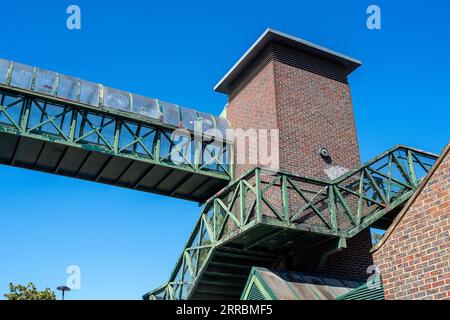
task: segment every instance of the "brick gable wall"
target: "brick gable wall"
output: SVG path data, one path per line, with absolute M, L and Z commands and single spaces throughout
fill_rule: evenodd
M 437 165 L 434 172 L 416 196 L 400 215 L 398 219 L 387 233 L 373 255 L 375 264 L 380 268 L 385 292 L 385 298 L 389 300 L 408 299 L 445 299 L 450 300 L 450 164 L 449 145 L 443 153 L 441 162 Z

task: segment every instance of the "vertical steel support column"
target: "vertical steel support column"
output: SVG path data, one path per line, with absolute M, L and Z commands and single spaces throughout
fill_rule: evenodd
M 333 231 L 337 232 L 337 209 L 335 201 L 334 189 L 333 186 L 329 185 L 327 188 L 328 194 L 328 210 L 330 214 L 331 222 L 331 224 Z
M 286 175 L 282 175 L 282 199 L 283 219 L 287 226 L 288 225 L 290 224 L 289 213 L 289 203 L 288 184 L 287 177 Z
M 407 158 L 409 173 L 411 176 L 411 181 L 414 187 L 416 188 L 418 185 L 417 176 L 415 170 L 414 164 L 414 160 L 413 155 L 411 150 L 408 150 L 407 154 Z
M 114 143 L 113 147 L 115 155 L 119 153 L 119 145 L 121 130 L 122 124 L 122 120 L 116 120 L 115 123 L 115 128 Z
M 262 197 L 261 178 L 261 169 L 256 167 L 255 172 L 255 177 L 256 197 L 256 220 L 258 223 L 262 222 L 262 217 L 263 213 L 262 206 Z
M 239 181 L 240 203 L 240 220 L 241 228 L 243 228 L 246 220 L 245 214 L 246 216 L 246 201 L 245 196 L 246 192 L 245 188 L 246 188 L 245 184 L 243 180 L 242 180 L 240 181 Z
M 155 161 L 161 162 L 160 156 L 161 152 L 160 147 L 161 149 L 161 129 L 156 129 L 155 134 L 154 148 L 153 152 Z
M 217 241 L 219 240 L 220 232 L 222 228 L 222 226 L 220 225 L 218 226 L 217 224 L 219 216 L 220 208 L 220 206 L 218 202 L 217 202 L 215 198 L 213 201 L 213 211 L 214 229 L 214 240 Z M 218 228 L 219 230 L 216 229 Z
M 74 109 L 73 108 L 71 122 L 69 132 L 69 140 L 70 142 L 74 142 L 75 138 L 75 133 L 77 125 L 78 110 Z
M 392 154 L 389 154 L 388 157 L 388 179 L 387 194 L 387 198 L 390 204 L 391 198 L 391 194 L 392 180 L 391 182 L 392 174 Z
M 183 257 L 180 270 L 181 274 L 180 280 L 184 283 L 185 281 L 186 272 L 185 271 L 185 259 L 183 254 Z M 191 275 L 191 279 L 192 281 L 192 277 Z M 182 290 L 179 291 L 182 292 Z
M 24 101 L 23 108 L 20 120 L 20 124 L 19 124 L 22 133 L 26 133 L 29 119 L 32 101 L 31 99 L 28 99 L 24 97 Z
M 203 145 L 202 140 L 201 138 L 199 142 L 198 135 L 194 134 L 194 167 L 197 172 L 200 168 L 202 164 L 203 156 Z
M 364 171 L 361 170 L 360 172 L 360 176 L 359 187 L 358 189 L 359 195 L 357 207 L 357 213 L 356 217 L 357 225 L 359 226 L 361 222 L 361 214 L 363 209 L 363 205 L 364 185 Z
M 230 143 L 231 144 L 227 144 L 225 141 L 228 150 L 228 148 L 230 148 L 229 157 L 227 167 L 228 165 L 228 170 L 230 177 L 231 181 L 234 181 L 235 177 L 234 176 L 234 159 L 235 153 L 234 155 L 235 150 L 234 149 L 234 145 Z

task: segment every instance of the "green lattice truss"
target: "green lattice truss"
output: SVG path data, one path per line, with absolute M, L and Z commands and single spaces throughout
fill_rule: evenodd
M 172 141 L 171 133 L 177 128 L 152 122 L 141 116 L 113 110 L 102 110 L 84 105 L 56 99 L 49 99 L 36 93 L 30 94 L 24 90 L 5 91 L 0 85 L 0 131 L 50 141 L 56 141 L 62 144 L 88 148 L 102 152 L 138 159 L 166 166 L 171 166 L 198 173 L 230 177 L 230 169 L 228 163 L 228 153 L 227 144 L 223 142 L 223 147 L 217 155 L 198 160 L 185 152 L 186 146 L 176 149 L 176 142 Z M 201 151 L 205 153 L 208 143 L 203 142 Z M 192 133 L 192 143 L 194 143 L 194 138 Z M 192 151 L 197 149 L 192 145 Z
M 255 168 L 230 185 L 219 194 L 207 202 L 167 284 L 145 295 L 143 299 L 189 299 L 193 293 L 215 251 L 247 231 L 259 225 L 273 226 L 275 230 L 293 230 L 343 238 L 353 237 L 360 231 L 369 227 L 393 210 L 398 208 L 407 201 L 417 188 L 419 183 L 437 159 L 436 155 L 404 146 L 397 146 L 351 171 L 332 181 L 328 181 L 298 176 L 283 172 L 270 172 L 260 168 Z
M 18 151 L 27 152 L 21 145 L 25 140 L 42 149 L 35 160 L 29 159 L 26 167 L 62 175 L 60 165 L 68 151 L 84 150 L 88 152 L 86 158 L 78 168 L 74 168 L 70 175 L 76 177 L 89 156 L 99 155 L 97 159 L 109 159 L 104 164 L 98 163 L 98 174 L 88 179 L 101 182 L 105 169 L 109 169 L 110 162 L 120 158 L 125 159 L 129 164 L 121 172 L 117 172 L 117 178 L 107 182 L 118 186 L 126 172 L 131 171 L 130 167 L 137 163 L 145 170 L 125 186 L 138 190 L 144 178 L 152 178 L 166 184 L 171 184 L 171 190 L 162 193 L 155 188 L 144 191 L 158 192 L 171 196 L 177 196 L 185 199 L 204 202 L 207 198 L 228 184 L 232 176 L 232 167 L 229 163 L 233 146 L 225 141 L 217 141 L 213 143 L 204 137 L 197 138 L 193 132 L 185 130 L 185 135 L 190 138 L 188 143 L 182 144 L 178 141 L 180 137 L 173 134 L 178 127 L 164 124 L 160 121 L 153 121 L 147 117 L 119 110 L 97 107 L 44 95 L 34 92 L 0 85 L 0 163 L 15 166 L 19 165 L 16 160 Z M 177 193 L 178 188 L 191 185 L 192 192 L 206 181 L 211 181 L 210 191 L 198 196 L 186 193 L 180 197 Z M 63 150 L 56 163 L 45 163 L 39 167 L 38 161 L 49 156 L 41 153 L 47 145 L 54 146 L 53 150 Z M 178 173 L 179 178 L 168 182 L 169 174 Z M 168 172 L 162 177 L 154 177 L 158 172 Z M 13 149 L 11 153 L 7 153 L 9 149 Z

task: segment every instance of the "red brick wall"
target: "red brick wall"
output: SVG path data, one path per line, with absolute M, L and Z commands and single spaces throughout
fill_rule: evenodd
M 278 129 L 275 92 L 274 63 L 270 62 L 235 96 L 229 101 L 226 114 L 234 129 Z M 235 177 L 238 177 L 252 168 L 255 165 L 237 164 L 235 167 Z M 246 146 L 250 148 L 256 148 L 255 145 Z M 241 151 L 236 149 L 236 154 Z
M 352 238 L 347 239 L 347 248 L 333 254 L 329 255 L 321 271 L 322 273 L 339 277 L 345 277 L 357 279 L 366 279 L 371 275 L 367 273 L 367 268 L 371 265 L 373 265 L 373 260 L 370 251 L 372 247 L 370 231 L 371 230 L 367 229 L 361 232 Z
M 390 234 L 374 253 L 374 262 L 380 268 L 386 299 L 450 299 L 450 158 L 447 147 L 446 155 L 436 170 L 424 187 L 413 201 L 397 224 L 393 226 Z
M 326 173 L 346 169 L 351 169 L 360 163 L 359 150 L 356 133 L 350 90 L 347 84 L 272 60 L 238 92 L 233 92 L 230 98 L 226 113 L 234 129 L 241 128 L 271 129 L 277 127 L 280 131 L 280 168 L 301 175 L 330 178 Z M 366 269 L 372 264 L 370 235 L 368 231 L 360 234 L 356 241 L 350 240 L 347 249 L 330 256 L 324 270 L 328 273 L 350 277 L 367 278 Z M 332 163 L 326 163 L 317 152 L 322 147 L 326 147 L 331 153 Z M 235 165 L 236 177 L 250 169 L 253 165 Z M 271 199 L 281 199 L 277 192 L 264 195 Z
M 281 167 L 296 174 L 325 178 L 329 178 L 324 171 L 334 166 L 339 166 L 343 168 L 352 169 L 360 163 L 360 158 L 350 90 L 348 85 L 310 72 L 287 65 L 280 62 L 275 62 L 276 97 L 279 129 L 280 129 L 280 159 Z M 331 152 L 332 164 L 326 164 L 317 151 L 322 147 L 326 147 Z
M 360 163 L 359 151 L 349 85 L 276 61 L 272 61 L 267 65 L 239 92 L 232 97 L 227 108 L 227 117 L 230 121 L 234 129 L 280 129 L 280 169 L 287 170 L 297 174 L 331 179 L 330 172 L 339 172 L 344 169 L 351 169 Z M 330 151 L 332 163 L 326 163 L 320 156 L 318 152 L 321 147 L 325 147 Z M 237 176 L 250 169 L 252 165 L 238 165 L 235 170 Z
M 372 247 L 370 239 L 370 230 L 366 229 L 355 236 L 351 238 L 347 239 L 347 248 L 334 253 L 327 256 L 325 262 L 321 267 L 321 269 L 317 269 L 321 258 L 320 255 L 313 255 L 309 257 L 294 256 L 289 259 L 288 268 L 291 270 L 309 273 L 312 273 L 341 278 L 355 279 L 365 281 L 371 274 L 367 273 L 369 266 L 373 265 L 372 257 L 369 253 Z M 319 250 L 314 248 L 311 250 Z M 316 253 L 320 253 L 320 251 L 316 251 Z

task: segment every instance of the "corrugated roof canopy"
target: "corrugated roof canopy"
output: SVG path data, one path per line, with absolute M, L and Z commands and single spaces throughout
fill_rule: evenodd
M 361 281 L 357 280 L 338 278 L 298 272 L 282 270 L 271 270 L 260 267 L 254 267 L 251 271 L 243 296 L 244 300 L 246 292 L 251 293 L 249 291 L 253 285 L 253 277 L 258 278 L 259 282 L 264 288 L 260 288 L 261 291 L 266 291 L 269 296 L 274 300 L 333 300 L 347 293 L 361 285 Z

